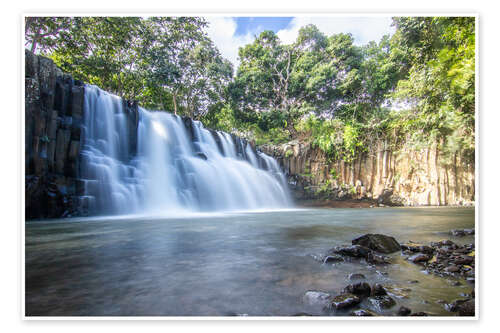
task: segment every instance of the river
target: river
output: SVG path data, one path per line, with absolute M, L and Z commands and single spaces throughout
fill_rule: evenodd
M 230 316 L 237 315 L 260 316 L 289 316 L 301 313 L 316 315 L 329 315 L 320 309 L 304 304 L 301 298 L 307 290 L 316 290 L 336 294 L 350 282 L 346 278 L 349 273 L 363 273 L 370 284 L 377 283 L 404 288 L 407 298 L 395 298 L 398 305 L 384 314 L 393 314 L 402 305 L 409 307 L 414 312 L 423 311 L 436 315 L 454 315 L 435 302 L 439 300 L 451 301 L 460 297 L 460 293 L 470 293 L 474 287 L 464 281 L 458 286 L 452 286 L 446 279 L 422 272 L 420 266 L 405 261 L 399 252 L 390 255 L 393 264 L 375 268 L 358 263 L 323 264 L 313 259 L 313 255 L 321 253 L 336 245 L 349 244 L 352 239 L 366 233 L 380 233 L 393 236 L 401 243 L 412 241 L 426 243 L 443 239 L 450 239 L 458 244 L 474 243 L 474 235 L 459 238 L 448 235 L 451 228 L 474 228 L 474 208 L 373 208 L 368 209 L 297 209 L 277 211 L 261 211 L 219 214 L 199 214 L 174 218 L 128 216 L 27 222 L 25 226 L 25 311 L 27 316 Z

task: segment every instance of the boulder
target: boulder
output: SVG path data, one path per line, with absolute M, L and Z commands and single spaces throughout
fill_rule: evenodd
M 348 293 L 356 295 L 362 297 L 366 297 L 370 296 L 371 292 L 371 288 L 369 284 L 365 282 L 357 282 L 359 283 L 350 284 L 345 287 L 343 291 L 343 293 Z
M 360 245 L 375 251 L 388 254 L 401 250 L 400 244 L 396 241 L 394 237 L 384 235 L 380 234 L 366 234 L 351 241 L 353 245 Z

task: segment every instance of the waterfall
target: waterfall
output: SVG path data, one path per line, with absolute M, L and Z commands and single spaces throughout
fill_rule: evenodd
M 166 112 L 154 112 L 139 107 L 137 114 L 130 114 L 130 108 L 126 108 L 122 99 L 93 86 L 85 86 L 85 92 L 80 171 L 85 195 L 91 212 L 97 214 L 152 214 L 173 215 L 184 212 L 222 211 L 283 208 L 291 205 L 286 180 L 277 163 L 273 158 L 255 150 L 245 141 L 223 132 L 207 130 L 199 121 L 179 117 Z

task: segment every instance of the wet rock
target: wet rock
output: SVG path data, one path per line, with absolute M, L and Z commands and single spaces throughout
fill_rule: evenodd
M 411 310 L 409 308 L 402 306 L 401 306 L 397 312 L 397 316 L 409 316 L 411 314 Z
M 444 307 L 447 311 L 452 312 L 457 312 L 459 309 L 460 305 L 461 305 L 469 300 L 465 299 L 463 300 L 456 300 L 450 303 L 448 303 L 444 304 Z
M 331 296 L 330 294 L 318 291 L 308 291 L 304 294 L 303 299 L 304 304 L 313 305 L 327 306 L 329 304 L 329 300 Z
M 382 296 L 387 295 L 387 293 L 384 287 L 380 284 L 377 283 L 373 285 L 371 289 L 371 295 L 374 296 Z
M 334 297 L 330 299 L 329 304 L 329 308 L 336 310 L 352 307 L 360 303 L 361 299 L 357 296 L 352 294 L 346 293 L 347 294 L 342 294 Z
M 328 255 L 323 259 L 323 263 L 336 263 L 344 261 L 344 259 L 339 255 Z
M 458 266 L 454 265 L 451 265 L 445 268 L 445 270 L 446 272 L 453 273 L 459 272 L 460 268 Z
M 459 316 L 475 316 L 475 300 L 473 299 L 471 299 L 459 305 L 458 306 L 458 312 Z
M 367 310 L 359 309 L 361 310 L 356 310 L 350 313 L 351 316 L 374 316 L 376 315 L 372 312 Z
M 388 236 L 381 234 L 366 234 L 351 241 L 353 245 L 360 245 L 375 251 L 388 254 L 401 250 L 400 244 L 396 241 L 394 237 Z
M 421 263 L 429 261 L 432 258 L 428 255 L 423 253 L 418 253 L 408 258 L 408 260 L 414 263 Z
M 353 274 L 349 274 L 348 279 L 352 281 L 357 280 L 362 280 L 367 278 L 362 274 L 358 273 L 351 273 Z
M 370 296 L 371 292 L 371 288 L 369 284 L 365 282 L 358 282 L 360 283 L 350 284 L 344 288 L 343 293 L 348 293 L 356 295 L 362 297 L 366 297 Z
M 377 296 L 369 297 L 368 300 L 371 305 L 375 308 L 380 311 L 381 310 L 388 309 L 396 305 L 396 303 L 394 299 L 389 296 L 385 295 L 386 296 Z
M 408 283 L 411 284 L 415 284 L 420 282 L 417 280 L 409 280 Z
M 454 263 L 460 265 L 469 265 L 473 263 L 474 261 L 474 257 L 468 256 L 461 256 L 454 260 Z
M 354 245 L 350 246 L 340 246 L 330 249 L 328 255 L 334 254 L 338 254 L 351 257 L 361 258 L 365 258 L 369 255 L 368 254 L 372 252 L 370 249 L 360 245 Z

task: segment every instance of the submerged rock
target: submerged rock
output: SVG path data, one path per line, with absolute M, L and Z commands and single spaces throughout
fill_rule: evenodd
M 336 263 L 344 261 L 344 259 L 339 255 L 331 254 L 333 255 L 328 255 L 324 257 L 323 262 L 324 263 Z
M 381 234 L 366 234 L 351 241 L 353 245 L 360 245 L 375 251 L 388 254 L 401 250 L 400 244 L 396 241 L 394 237 L 388 236 Z
M 308 291 L 304 294 L 303 299 L 304 304 L 313 305 L 327 306 L 329 304 L 329 300 L 331 296 L 330 294 L 318 291 Z
M 334 297 L 330 299 L 329 304 L 329 308 L 336 310 L 348 308 L 356 305 L 360 303 L 361 299 L 357 296 L 349 293 L 345 293 Z

